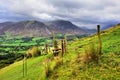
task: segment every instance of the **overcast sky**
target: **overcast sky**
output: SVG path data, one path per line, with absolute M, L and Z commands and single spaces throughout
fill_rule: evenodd
M 48 21 L 59 19 L 68 20 L 77 25 L 81 27 L 95 28 L 97 24 L 101 24 L 103 26 L 107 26 L 113 24 L 119 23 L 120 21 L 120 0 L 0 0 L 0 22 L 11 21 L 31 20 Z

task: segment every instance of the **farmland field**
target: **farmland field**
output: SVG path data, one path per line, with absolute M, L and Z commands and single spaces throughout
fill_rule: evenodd
M 52 46 L 52 42 L 53 38 L 51 37 L 25 37 L 27 38 L 20 36 L 15 36 L 13 37 L 5 35 L 1 35 L 0 38 L 0 54 L 1 60 L 0 58 L 1 62 L 0 60 L 1 65 L 0 63 L 0 68 L 4 67 L 12 63 L 17 60 L 17 61 L 22 59 L 22 55 L 24 55 L 28 49 L 29 49 L 34 46 L 38 46 L 40 50 L 41 49 L 44 49 L 45 44 L 47 43 L 49 46 L 50 47 Z M 69 39 L 68 37 L 68 41 L 70 41 L 81 37 L 88 36 L 86 35 L 68 35 Z M 56 38 L 61 39 L 62 39 L 64 35 L 60 34 L 56 34 Z

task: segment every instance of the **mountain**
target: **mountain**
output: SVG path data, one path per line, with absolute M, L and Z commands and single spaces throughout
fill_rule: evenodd
M 82 29 L 73 24 L 69 21 L 61 20 L 57 20 L 53 21 L 45 23 L 48 27 L 49 25 L 49 28 L 57 33 L 61 33 L 65 34 L 66 32 L 70 34 L 84 34 L 85 32 L 86 31 Z
M 5 32 L 9 27 L 11 25 L 15 23 L 12 22 L 2 22 L 4 23 L 0 23 L 0 34 L 4 34 L 4 30 Z
M 105 25 L 101 27 L 102 29 L 103 30 L 107 29 L 116 25 L 117 24 L 118 24 L 120 23 L 115 21 L 111 21 L 105 24 Z
M 50 34 L 51 34 L 48 28 L 49 27 L 44 24 L 44 23 L 36 21 L 22 21 L 20 22 L 16 22 L 12 24 L 6 25 L 8 24 L 5 25 L 6 29 L 2 30 L 5 32 L 3 33 L 7 33 L 12 36 L 22 36 L 26 37 L 39 36 L 46 36 Z M 3 25 L 1 26 L 0 27 L 5 27 Z
M 80 28 L 73 24 L 69 21 L 61 20 L 57 20 L 43 23 L 43 22 L 32 20 L 26 20 L 28 21 L 13 22 L 8 22 L 0 23 L 0 34 L 7 34 L 13 36 L 22 36 L 26 37 L 41 36 L 47 36 L 51 35 L 54 30 L 55 33 L 70 34 L 74 35 L 77 34 L 82 34 L 91 33 L 90 30 L 87 29 L 87 31 L 84 29 Z

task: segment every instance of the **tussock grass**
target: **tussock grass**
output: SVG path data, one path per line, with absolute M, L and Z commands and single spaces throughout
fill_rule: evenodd
M 51 74 L 52 76 L 52 72 L 63 63 L 63 59 L 61 57 L 57 56 L 56 57 L 55 56 L 53 60 L 50 60 L 49 58 L 45 60 L 45 65 L 44 63 L 45 67 L 44 73 L 46 78 L 50 76 Z
M 82 58 L 82 61 L 86 63 L 91 62 L 98 62 L 99 58 L 100 57 L 98 53 L 99 53 L 98 50 L 99 49 L 95 46 L 94 42 L 89 43 L 86 47 L 85 45 L 85 54 Z
M 33 47 L 29 49 L 26 53 L 26 57 L 29 57 L 27 58 L 31 57 L 35 57 L 40 55 L 41 54 L 40 50 L 37 46 L 33 46 Z

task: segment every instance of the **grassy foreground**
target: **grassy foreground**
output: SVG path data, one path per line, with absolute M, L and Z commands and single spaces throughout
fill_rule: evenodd
M 45 59 L 48 55 L 44 55 L 46 56 L 35 57 L 37 58 L 32 58 L 27 60 L 27 73 L 26 77 L 23 77 L 23 61 L 16 62 L 13 64 L 11 64 L 11 65 L 0 70 L 0 80 L 38 80 L 39 78 L 39 76 L 43 76 L 44 78 L 44 71 L 43 73 L 44 67 L 43 61 L 44 63 L 43 59 L 44 61 Z
M 47 55 L 34 58 L 28 59 L 27 64 L 28 68 L 26 77 L 23 77 L 22 69 L 22 61 L 17 62 L 11 65 L 0 70 L 0 80 L 119 80 L 120 78 L 120 36 L 120 25 L 118 25 L 116 26 L 111 28 L 107 30 L 102 32 L 103 51 L 102 49 L 103 54 L 100 59 L 99 62 L 100 63 L 91 63 L 85 64 L 80 61 L 81 56 L 85 54 L 85 50 L 87 45 L 92 42 L 94 43 L 96 47 L 98 43 L 97 36 L 95 35 L 81 39 L 78 39 L 69 43 L 68 44 L 68 53 L 64 55 L 63 59 L 63 63 L 54 68 L 52 68 L 52 71 L 48 72 L 49 74 L 47 77 L 45 72 L 46 70 L 45 61 L 48 57 L 52 58 L 52 54 L 49 54 Z M 55 65 L 53 60 L 50 65 L 50 66 L 54 67 L 56 64 Z
M 85 51 L 86 49 L 89 53 L 89 47 L 86 47 L 90 44 L 94 43 L 96 48 L 98 47 L 98 38 L 96 34 L 85 38 L 76 40 L 69 43 L 69 53 L 65 55 L 64 60 L 64 64 L 53 71 L 53 72 L 49 78 L 49 80 L 120 80 L 120 25 L 117 25 L 107 30 L 102 32 L 102 40 L 103 46 L 102 44 L 103 49 L 103 51 L 102 49 L 103 54 L 100 59 L 98 63 L 90 63 L 84 64 L 84 63 L 80 61 L 82 56 L 85 54 L 86 54 Z

